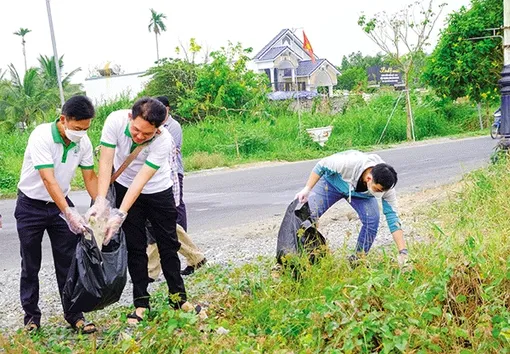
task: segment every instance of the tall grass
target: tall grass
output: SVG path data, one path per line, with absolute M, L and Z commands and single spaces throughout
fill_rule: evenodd
M 508 205 L 510 177 L 507 173 L 510 163 L 504 162 L 496 166 L 473 173 L 465 179 L 461 193 L 421 214 L 426 242 L 409 244 L 414 269 L 402 273 L 393 258 L 394 250 L 372 250 L 363 266 L 351 270 L 347 263 L 345 250 L 338 250 L 315 265 L 304 265 L 298 281 L 291 273 L 273 271 L 274 259 L 264 259 L 239 267 L 212 266 L 195 274 L 186 284 L 193 300 L 208 304 L 209 319 L 201 321 L 194 315 L 169 310 L 165 300 L 164 286 L 154 297 L 152 310 L 146 321 L 135 329 L 129 329 L 125 323 L 126 309 L 115 309 L 94 314 L 94 321 L 105 330 L 96 337 L 87 338 L 76 336 L 58 326 L 47 326 L 38 334 L 31 337 L 21 332 L 0 337 L 0 347 L 8 353 L 34 352 L 119 353 L 131 352 L 154 353 L 250 353 L 261 352 L 284 353 L 506 353 L 510 352 L 510 222 Z

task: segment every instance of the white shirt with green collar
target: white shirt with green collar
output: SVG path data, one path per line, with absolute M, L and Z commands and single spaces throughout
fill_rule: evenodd
M 124 187 L 129 188 L 141 168 L 145 164 L 157 170 L 153 177 L 147 182 L 142 191 L 143 194 L 154 194 L 169 189 L 173 185 L 168 157 L 172 147 L 172 143 L 170 133 L 165 129 L 159 129 L 160 133 L 147 143 L 135 159 L 123 172 L 116 181 Z M 129 129 L 129 114 L 132 110 L 120 110 L 111 113 L 106 119 L 102 132 L 101 139 L 101 145 L 115 149 L 114 166 L 114 170 L 117 170 L 124 162 L 130 154 L 138 145 L 133 142 Z
M 65 197 L 69 193 L 71 181 L 77 168 L 88 169 L 93 169 L 94 165 L 92 144 L 87 134 L 77 143 L 71 142 L 67 147 L 57 128 L 56 122 L 42 124 L 36 127 L 29 137 L 28 143 L 25 151 L 20 180 L 18 184 L 18 189 L 30 198 L 48 202 L 53 202 L 41 178 L 38 170 L 46 168 L 53 168 L 55 177 Z

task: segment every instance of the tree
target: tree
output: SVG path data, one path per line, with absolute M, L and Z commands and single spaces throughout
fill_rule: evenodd
M 197 79 L 197 74 L 199 66 L 184 60 L 178 59 L 168 59 L 164 58 L 158 64 L 147 71 L 146 75 L 153 75 L 140 96 L 155 96 L 164 95 L 168 97 L 171 109 L 176 109 L 181 99 L 194 89 L 195 83 Z
M 503 24 L 503 0 L 472 0 L 470 9 L 464 7 L 448 16 L 446 29 L 442 31 L 438 44 L 427 61 L 423 77 L 428 84 L 433 87 L 440 97 L 454 99 L 467 96 L 477 102 L 493 102 L 499 99 L 498 81 L 503 64 L 503 56 L 501 48 L 501 38 L 479 38 L 481 37 L 489 37 L 492 33 L 486 29 L 495 28 L 501 28 Z
M 42 81 L 38 72 L 35 68 L 31 68 L 26 71 L 22 81 L 17 69 L 11 64 L 9 67 L 11 78 L 11 82 L 5 91 L 5 96 L 1 98 L 6 107 L 5 110 L 8 122 L 13 125 L 17 122 L 21 123 L 22 127 L 25 127 L 32 123 L 45 120 L 46 114 L 49 110 L 55 109 L 59 104 L 59 100 L 58 96 L 48 90 L 44 90 Z
M 58 90 L 58 80 L 56 68 L 55 61 L 53 56 L 49 57 L 45 55 L 40 55 L 38 59 L 39 63 L 38 71 L 41 76 L 42 81 L 45 88 L 53 89 L 54 88 Z M 80 85 L 73 85 L 70 81 L 75 74 L 81 71 L 81 68 L 76 68 L 63 77 L 62 78 L 62 85 L 66 96 L 71 96 L 80 92 L 81 90 Z M 59 66 L 62 73 L 64 66 L 63 59 L 64 55 L 59 58 Z
M 250 59 L 251 48 L 244 49 L 240 43 L 234 44 L 229 42 L 227 47 L 222 47 L 220 51 L 212 52 L 211 56 L 212 60 L 210 64 L 203 65 L 197 74 L 197 79 L 193 91 L 180 101 L 179 110 L 186 116 L 192 116 L 199 119 L 206 115 L 217 115 L 227 111 L 245 112 L 250 110 L 257 111 L 260 104 L 265 101 L 267 90 L 267 75 L 258 74 L 247 68 L 247 64 Z
M 353 52 L 347 56 L 343 56 L 341 65 L 339 69 L 342 73 L 345 70 L 355 67 L 357 68 L 361 68 L 365 70 L 372 66 L 382 66 L 388 64 L 384 54 L 382 53 L 378 53 L 374 56 L 370 56 L 368 55 L 364 56 L 360 51 L 356 52 Z
M 22 38 L 22 42 L 23 54 L 24 58 L 25 72 L 27 71 L 26 49 L 25 47 L 26 43 L 25 39 L 25 35 L 32 31 L 26 28 L 20 28 L 18 31 L 13 33 L 13 34 L 21 37 Z
M 367 89 L 368 79 L 366 69 L 359 67 L 351 67 L 342 71 L 338 78 L 338 82 L 335 88 L 343 90 L 353 91 L 351 90 L 359 91 Z
M 202 46 L 197 43 L 195 38 L 190 38 L 190 42 L 187 48 L 180 40 L 179 42 L 179 46 L 175 48 L 175 51 L 178 56 L 182 51 L 184 54 L 184 59 L 188 62 L 195 63 L 195 58 L 198 53 L 202 50 Z M 205 54 L 207 57 L 207 52 Z
M 166 19 L 166 15 L 162 13 L 157 13 L 154 9 L 150 9 L 151 13 L 151 18 L 148 27 L 149 32 L 154 32 L 156 41 L 157 59 L 158 62 L 159 60 L 159 54 L 158 35 L 160 35 L 162 31 L 166 31 L 166 26 L 163 21 L 163 19 Z
M 388 57 L 392 63 L 402 70 L 404 76 L 406 95 L 406 105 L 407 121 L 406 134 L 408 140 L 415 140 L 409 87 L 410 89 L 410 77 L 414 64 L 415 57 L 423 52 L 423 48 L 428 44 L 428 40 L 445 4 L 441 4 L 436 8 L 434 5 L 434 0 L 420 0 L 408 5 L 405 9 L 393 14 L 388 14 L 385 12 L 378 13 L 372 19 L 368 19 L 364 14 L 359 18 L 358 23 L 369 37 Z

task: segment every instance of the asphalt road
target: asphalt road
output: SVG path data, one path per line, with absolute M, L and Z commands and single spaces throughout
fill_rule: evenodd
M 254 167 L 194 173 L 186 176 L 184 182 L 185 201 L 188 209 L 188 227 L 191 235 L 198 234 L 203 231 L 242 224 L 248 222 L 262 221 L 271 216 L 282 214 L 296 192 L 302 188 L 310 172 L 317 160 L 304 162 L 265 164 Z M 386 162 L 394 166 L 398 174 L 399 180 L 396 191 L 407 192 L 447 184 L 460 179 L 463 174 L 487 164 L 492 149 L 497 142 L 487 137 L 453 140 L 444 140 L 383 150 L 377 152 Z M 19 242 L 15 227 L 14 212 L 15 200 L 0 200 L 0 212 L 3 216 L 3 228 L 0 232 L 0 271 L 16 268 L 20 267 Z M 69 195 L 81 212 L 85 212 L 90 201 L 86 192 L 73 192 Z M 51 262 L 51 252 L 47 236 L 43 243 L 43 262 Z

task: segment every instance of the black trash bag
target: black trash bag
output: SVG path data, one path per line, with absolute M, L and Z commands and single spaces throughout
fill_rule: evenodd
M 76 248 L 76 252 L 69 270 L 66 282 L 64 286 L 62 300 L 64 311 L 69 313 L 82 312 L 88 312 L 101 309 L 118 301 L 121 296 L 127 280 L 127 251 L 124 232 L 121 229 L 101 251 L 98 248 L 91 230 L 88 230 L 92 237 L 88 239 L 83 235 L 79 235 L 80 239 Z
M 278 233 L 277 248 L 277 252 L 276 256 L 278 264 L 283 264 L 285 256 L 290 255 L 295 255 L 306 254 L 311 263 L 315 263 L 323 254 L 326 241 L 322 234 L 318 231 L 311 217 L 308 203 L 300 204 L 296 198 L 288 207 L 282 222 Z

